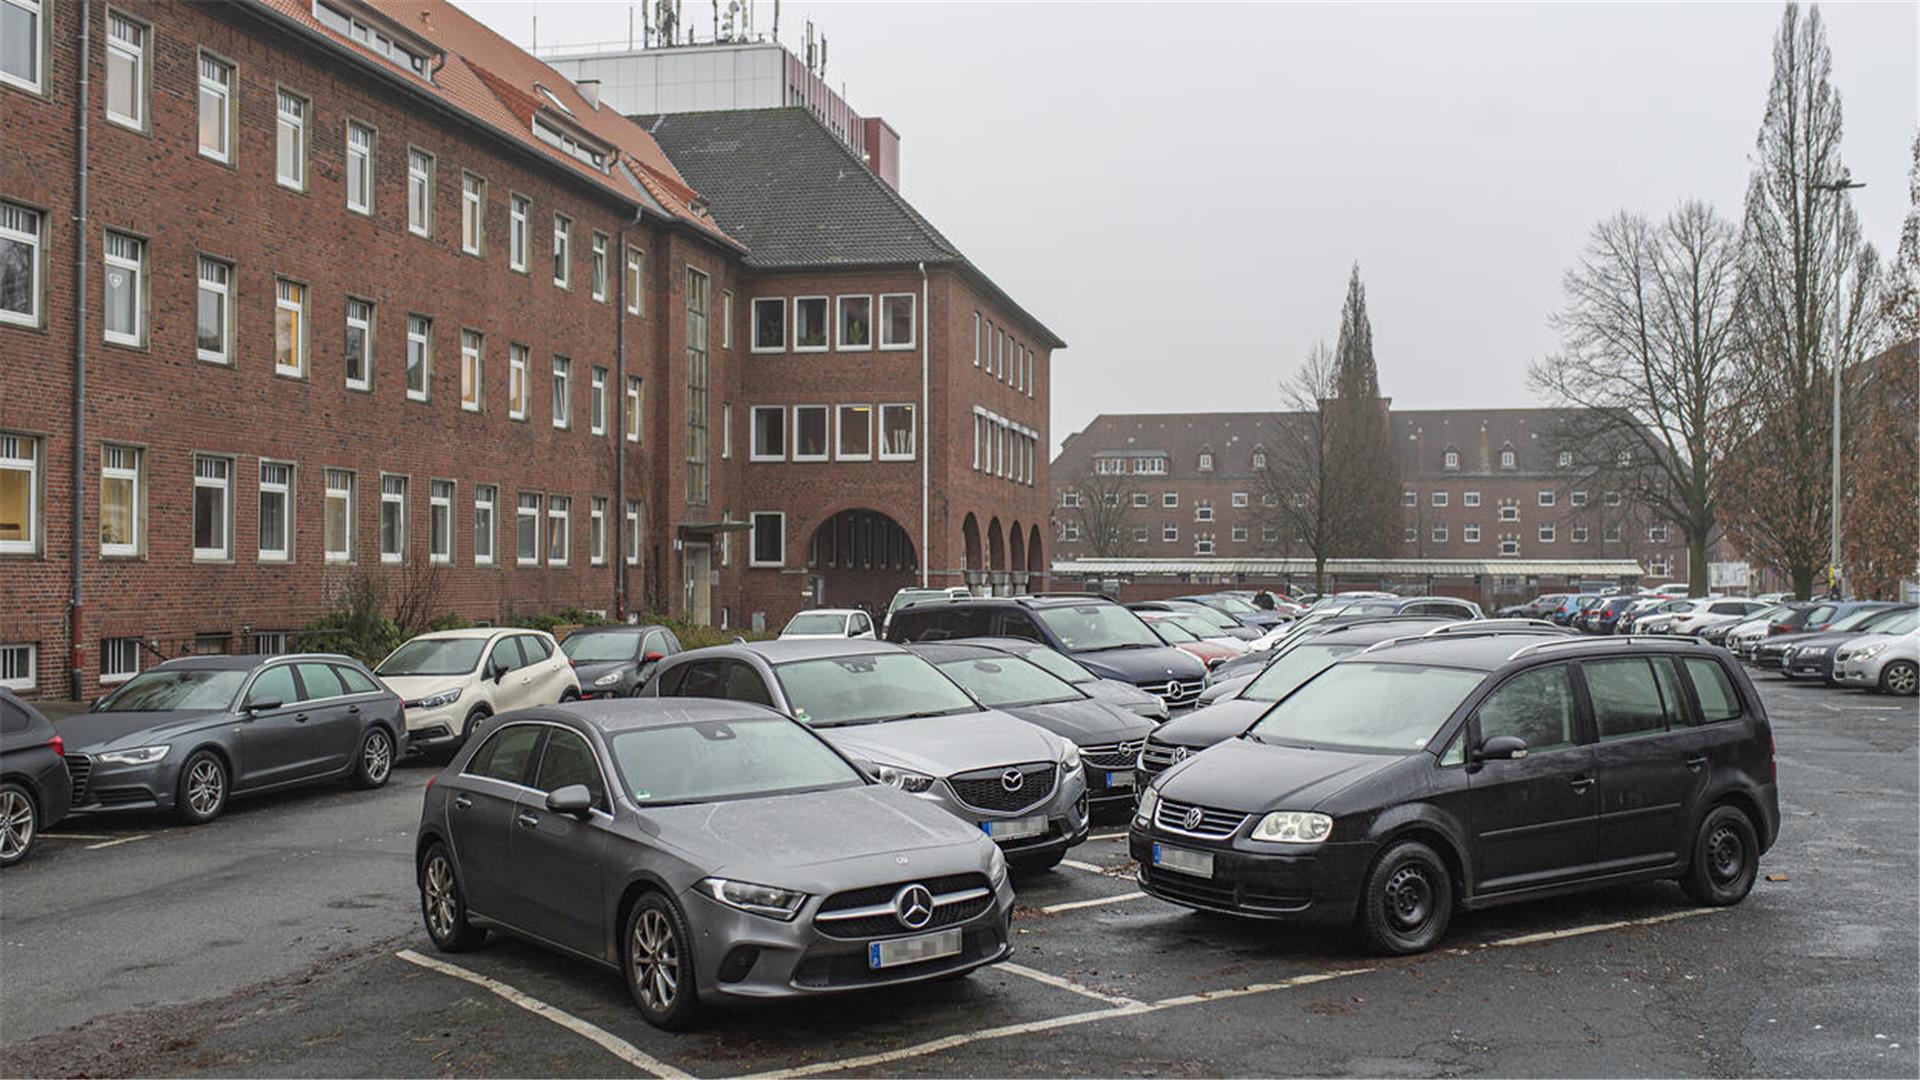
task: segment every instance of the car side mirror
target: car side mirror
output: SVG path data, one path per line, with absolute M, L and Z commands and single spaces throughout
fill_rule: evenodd
M 260 700 L 249 700 L 246 706 L 246 712 L 250 715 L 277 710 L 284 706 L 284 702 L 277 699 L 262 699 Z
M 505 677 L 509 672 L 509 669 L 499 666 L 495 666 L 492 671 L 492 680 L 497 684 L 503 681 Z
M 1480 761 L 1499 760 L 1522 760 L 1529 754 L 1524 740 L 1514 735 L 1498 735 L 1484 741 L 1476 751 L 1475 758 Z
M 592 794 L 584 784 L 571 784 L 559 788 L 546 796 L 545 804 L 548 810 L 555 813 L 578 818 L 585 818 L 592 805 Z
M 664 659 L 664 654 L 657 651 L 650 651 L 644 655 L 643 662 L 652 663 Z

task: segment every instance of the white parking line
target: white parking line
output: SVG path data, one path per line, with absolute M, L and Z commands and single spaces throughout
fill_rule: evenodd
M 1155 1011 L 1155 1006 L 1140 1004 L 1073 1014 L 1044 1020 L 1027 1022 L 944 1037 L 909 1046 L 862 1056 L 746 1075 L 740 1080 L 764 1080 L 771 1077 L 800 1077 L 856 1069 L 869 1069 L 876 1066 L 965 1046 L 976 1042 L 1058 1029 L 1101 1020 Z
M 136 835 L 107 840 L 99 843 L 92 843 L 85 845 L 85 850 L 98 850 L 149 838 L 150 834 L 138 834 Z
M 1146 896 L 1143 892 L 1135 891 L 1118 895 L 1087 900 L 1060 903 L 1046 906 L 1039 909 L 1042 913 L 1049 914 L 1122 902 Z
M 996 969 L 1116 1006 L 1137 1006 L 1143 1003 L 1131 998 L 1103 993 L 1070 979 L 1040 971 L 1010 962 L 1001 962 Z
M 1120 833 L 1097 834 L 1088 836 L 1089 841 L 1102 841 L 1125 840 L 1129 834 L 1122 832 Z
M 620 1059 L 652 1076 L 666 1080 L 690 1080 L 689 1074 L 655 1058 L 592 1023 L 582 1020 L 499 981 L 458 966 L 421 955 L 411 950 L 401 950 L 395 955 L 409 963 L 453 977 L 483 988 L 511 1003 L 587 1038 Z
M 103 841 L 113 839 L 111 835 L 95 834 L 49 833 L 42 833 L 39 838 L 48 841 Z
M 1524 935 L 1483 943 L 1482 948 L 1512 947 L 1536 944 L 1630 927 L 1654 925 L 1712 913 L 1722 909 L 1710 907 L 1701 907 L 1672 912 L 1661 915 L 1596 924 L 1573 928 Z
M 1105 874 L 1107 869 L 1094 864 L 1070 859 L 1062 859 L 1060 865 L 1073 869 L 1096 874 Z

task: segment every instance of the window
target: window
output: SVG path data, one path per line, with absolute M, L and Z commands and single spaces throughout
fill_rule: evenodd
M 1603 532 L 1603 537 L 1606 542 L 1619 542 L 1622 536 L 1621 527 L 1617 522 L 1606 526 Z
M 494 485 L 483 484 L 475 486 L 474 516 L 474 562 L 478 565 L 492 565 L 495 560 L 495 509 L 497 498 L 497 489 Z
M 553 280 L 555 285 L 562 288 L 571 288 L 571 220 L 563 215 L 555 213 L 553 225 Z
M 35 687 L 37 679 L 36 665 L 37 655 L 37 646 L 30 644 L 0 644 L 0 686 L 16 690 L 29 690 Z M 14 0 L 0 0 L 10 9 L 14 4 Z
M 403 561 L 407 543 L 407 523 L 406 500 L 408 481 L 405 476 L 383 475 L 381 479 L 381 499 L 379 511 L 379 548 L 381 562 L 396 563 Z
M 462 330 L 461 337 L 460 403 L 463 410 L 476 412 L 481 409 L 484 338 L 480 331 Z
M 644 316 L 644 252 L 628 247 L 625 257 L 624 286 L 626 298 L 626 308 L 629 314 L 636 316 Z
M 104 338 L 107 342 L 137 346 L 143 344 L 145 329 L 145 243 L 130 235 L 109 231 L 104 236 L 103 317 Z
M 608 372 L 606 368 L 595 365 L 590 372 L 590 414 L 589 419 L 590 433 L 594 435 L 605 435 L 607 428 L 607 404 Z
M 1573 463 L 1573 453 L 1569 450 L 1562 450 L 1558 452 L 1556 461 L 1558 467 L 1563 469 L 1571 467 Z
M 590 287 L 591 298 L 597 301 L 606 303 L 609 277 L 608 260 L 608 249 L 609 239 L 606 234 L 595 231 L 591 238 Z
M 1204 451 L 1199 455 L 1198 462 L 1198 471 L 1203 472 L 1211 472 L 1214 467 L 1214 454 L 1210 451 Z
M 785 301 L 780 298 L 754 298 L 751 303 L 752 323 L 751 352 L 779 352 L 785 350 L 785 330 L 786 308 Z
M 1553 507 L 1556 503 L 1556 496 L 1555 492 L 1548 490 L 1542 490 L 1537 493 L 1537 499 L 1539 507 Z
M 998 327 L 995 332 L 992 360 L 992 367 L 989 373 L 997 378 L 1003 373 L 1005 368 L 1006 338 L 1004 327 Z
M 1518 555 L 1518 541 L 1516 536 L 1507 535 L 1502 537 L 1499 542 L 1499 555 L 1503 557 L 1513 557 Z
M 754 405 L 749 418 L 751 444 L 748 448 L 748 459 L 754 461 L 785 461 L 787 454 L 787 409 L 778 405 Z
M 478 256 L 484 253 L 484 229 L 486 181 L 472 173 L 464 173 L 462 181 L 462 251 Z
M 528 413 L 530 351 L 526 345 L 510 344 L 509 359 L 508 409 L 510 419 L 525 420 Z
M 1447 543 L 1449 536 L 1449 530 L 1447 525 L 1443 524 L 1435 524 L 1430 529 L 1430 542 L 1435 543 Z
M 1608 491 L 1604 493 L 1603 500 L 1605 506 L 1612 507 L 1617 507 L 1621 505 L 1621 496 L 1619 492 L 1615 491 Z
M 795 406 L 794 411 L 794 430 L 793 461 L 825 461 L 828 456 L 828 408 L 824 406 Z
M 1160 493 L 1160 505 L 1169 510 L 1180 505 L 1180 493 L 1176 491 L 1165 491 Z
M 198 277 L 196 307 L 196 356 L 203 361 L 226 364 L 232 361 L 231 338 L 231 285 L 233 269 L 230 264 L 201 255 L 198 260 Z
M 1585 661 L 1582 666 L 1597 736 L 1602 742 L 1666 731 L 1668 707 L 1678 712 L 1678 688 L 1667 659 L 1620 658 Z
M 525 273 L 527 269 L 528 243 L 528 224 L 530 212 L 530 201 L 521 195 L 510 195 L 509 244 L 509 269 Z
M 1517 463 L 1515 451 L 1510 447 L 1504 447 L 1500 453 L 1500 468 L 1509 470 L 1516 468 Z
M 797 297 L 794 301 L 794 351 L 825 351 L 828 346 L 828 322 L 827 313 L 828 301 L 826 297 Z
M 627 500 L 625 507 L 625 558 L 628 565 L 637 565 L 640 561 L 641 537 L 641 519 L 640 504 L 635 500 Z
M 571 375 L 571 363 L 569 358 L 557 355 L 553 359 L 551 387 L 552 391 L 552 422 L 554 427 L 562 429 L 570 427 L 571 421 L 571 402 L 570 397 Z
M 570 498 L 562 496 L 548 496 L 546 509 L 547 527 L 546 552 L 547 561 L 550 566 L 565 566 L 570 560 Z
M 1231 530 L 1231 539 L 1235 542 L 1244 542 L 1248 540 L 1248 530 L 1246 526 L 1235 524 Z
M 409 148 L 408 159 L 408 228 L 411 233 L 424 237 L 430 236 L 432 227 L 432 206 L 434 190 L 435 156 L 416 148 Z
M 1462 538 L 1463 542 L 1472 543 L 1479 543 L 1481 530 L 1479 524 L 1468 524 L 1463 526 L 1462 533 Z
M 276 279 L 275 334 L 275 374 L 302 378 L 306 375 L 305 361 L 307 350 L 307 289 L 305 285 L 282 279 Z
M 516 562 L 520 565 L 538 565 L 540 561 L 539 534 L 542 499 L 541 495 L 523 493 L 518 496 L 516 510 Z
M 1257 449 L 1252 456 L 1252 468 L 1256 470 L 1265 470 L 1268 466 L 1266 452 Z
M 838 297 L 837 302 L 838 307 L 836 348 L 841 351 L 865 351 L 872 348 L 872 297 L 863 295 Z
M 365 215 L 373 212 L 374 181 L 375 133 L 371 127 L 349 120 L 346 133 L 346 204 L 348 209 Z
M 1077 508 L 1081 506 L 1081 493 L 1077 490 L 1070 489 L 1061 492 L 1060 499 L 1060 506 L 1064 508 Z
M 912 460 L 916 453 L 916 439 L 915 404 L 885 404 L 880 407 L 880 449 L 879 456 L 881 460 Z
M 1545 524 L 1538 527 L 1538 536 L 1539 542 L 1544 544 L 1555 542 L 1556 536 L 1556 526 L 1552 524 Z
M 1442 491 L 1433 491 L 1430 496 L 1430 503 L 1432 507 L 1439 508 L 1447 507 L 1449 502 L 1449 496 L 1448 492 Z
M 351 38 L 377 54 L 431 82 L 432 74 L 429 68 L 429 58 L 393 40 L 379 30 L 325 3 L 314 3 L 313 15 L 319 22 L 343 36 Z
M 1132 492 L 1131 503 L 1134 508 L 1144 508 L 1148 506 L 1149 502 L 1149 498 L 1147 494 L 1143 492 Z
M 0 0 L 0 52 L 0 81 L 37 93 L 41 92 L 41 74 L 44 62 L 44 33 L 42 23 L 42 0 Z
M 596 566 L 606 565 L 606 514 L 608 500 L 602 496 L 594 496 L 590 503 L 590 564 Z
M 1702 721 L 1709 723 L 1737 718 L 1742 712 L 1740 698 L 1724 668 L 1716 660 L 1687 658 L 1682 663 L 1693 685 L 1700 708 Z
M 107 18 L 106 79 L 106 115 L 109 121 L 138 130 L 145 130 L 147 114 L 147 56 L 148 28 L 110 9 Z
M 1671 567 L 1668 558 L 1663 555 L 1651 557 L 1648 567 L 1649 575 L 1653 577 L 1669 577 Z
M 292 558 L 294 467 L 290 464 L 262 460 L 259 469 L 258 556 L 263 561 L 287 561 Z
M 1460 456 L 1458 451 L 1453 449 L 1447 449 L 1443 455 L 1443 468 L 1450 471 L 1455 471 L 1459 469 L 1460 465 Z
M 1574 525 L 1571 530 L 1570 542 L 1579 543 L 1584 543 L 1588 542 L 1589 536 L 1589 530 L 1587 525 Z
M 896 294 L 883 294 L 880 298 L 881 337 L 879 346 L 884 350 L 901 350 L 912 349 L 915 345 L 915 296 L 910 293 Z
M 1470 508 L 1478 508 L 1481 504 L 1481 494 L 1477 491 L 1469 491 L 1463 494 L 1463 506 Z
M 323 512 L 323 543 L 324 557 L 327 562 L 346 562 L 351 560 L 354 519 L 354 477 L 350 471 L 335 469 L 326 469 Z
M 230 459 L 201 455 L 194 455 L 193 507 L 193 558 L 225 560 L 231 557 L 230 532 L 231 513 L 230 492 L 232 463 Z
M 1669 538 L 1669 528 L 1665 523 L 1648 526 L 1648 541 L 1656 543 L 1667 543 Z
M 115 684 L 126 681 L 140 671 L 140 640 L 136 638 L 110 638 L 101 640 L 100 669 L 100 683 L 104 685 Z
M 1171 524 L 1164 524 L 1162 531 L 1162 536 L 1163 542 L 1177 542 L 1179 535 L 1179 529 L 1177 525 Z
M 349 297 L 346 302 L 344 355 L 346 384 L 349 389 L 370 390 L 372 355 L 374 306 L 369 302 Z
M 289 654 L 288 641 L 289 634 L 285 631 L 259 631 L 254 634 L 252 640 L 252 650 L 255 654 L 271 656 Z M 352 669 L 337 667 L 333 670 L 349 681 L 354 688 L 352 692 L 370 692 L 378 688 L 369 684 L 363 687 L 359 684 L 368 682 L 365 677 Z
M 685 278 L 686 428 L 686 502 L 704 506 L 709 492 L 708 463 L 708 349 L 709 343 L 708 306 L 709 277 L 689 266 Z
M 1269 544 L 1277 542 L 1279 534 L 1277 526 L 1262 526 L 1262 541 Z
M 429 480 L 429 559 L 431 563 L 450 563 L 453 557 L 452 516 L 452 506 L 455 493 L 455 482 L 447 480 Z
M 1231 496 L 1231 505 L 1235 508 L 1245 508 L 1249 506 L 1249 495 L 1245 492 L 1234 492 Z
M 1195 553 L 1198 555 L 1212 555 L 1214 552 L 1214 539 L 1210 536 L 1204 536 L 1196 539 L 1195 544 Z
M 1517 522 L 1519 518 L 1518 507 L 1515 503 L 1508 502 L 1501 505 L 1499 509 L 1499 520 L 1503 522 Z
M 982 356 L 985 350 L 985 325 L 981 313 L 976 310 L 973 314 L 973 366 L 977 368 L 981 367 Z
M 865 405 L 842 405 L 837 408 L 837 421 L 838 439 L 835 457 L 840 460 L 869 460 L 872 455 L 872 407 Z
M 11 203 L 0 202 L 0 322 L 36 327 L 40 320 L 42 253 L 40 213 Z M 0 0 L 0 14 L 4 14 L 13 0 Z
M 627 441 L 636 443 L 642 440 L 642 397 L 643 381 L 642 377 L 629 375 L 627 379 L 625 393 L 625 431 Z
M 1416 543 L 1418 534 L 1417 530 L 1414 526 L 1405 526 L 1403 540 L 1407 543 Z
M 307 147 L 306 122 L 308 103 L 305 99 L 281 89 L 277 95 L 276 157 L 277 183 L 295 190 L 305 191 L 307 179 Z
M 1078 522 L 1064 522 L 1061 528 L 1060 539 L 1067 543 L 1077 542 L 1080 538 L 1080 527 Z
M 408 315 L 406 371 L 406 395 L 409 400 L 428 401 L 432 359 L 431 319 L 423 316 Z
M 102 449 L 101 470 L 100 552 L 102 556 L 133 556 L 140 553 L 142 501 L 141 494 L 141 452 L 137 448 L 105 445 Z
M 1498 736 L 1512 736 L 1521 739 L 1530 753 L 1562 748 L 1574 745 L 1574 697 L 1567 666 L 1559 664 L 1524 671 L 1512 677 L 1495 689 L 1479 707 L 1475 715 L 1474 730 L 1481 743 Z
M 607 152 L 589 144 L 573 134 L 562 130 L 546 117 L 537 114 L 532 117 L 532 130 L 536 137 L 560 150 L 569 156 L 602 172 L 607 172 Z M 561 105 L 563 111 L 571 112 Z
M 1411 490 L 1403 490 L 1402 497 L 1402 505 L 1405 507 L 1412 507 L 1417 506 L 1417 493 Z
M 1208 500 L 1200 500 L 1195 507 L 1195 521 L 1200 522 L 1211 522 L 1213 518 L 1213 508 Z
M 784 565 L 785 534 L 785 514 L 776 512 L 756 512 L 750 515 L 751 533 L 751 565 L 757 567 L 778 567 Z
M 1584 490 L 1570 492 L 1570 505 L 1574 507 L 1582 507 L 1586 506 L 1588 501 L 1587 494 Z

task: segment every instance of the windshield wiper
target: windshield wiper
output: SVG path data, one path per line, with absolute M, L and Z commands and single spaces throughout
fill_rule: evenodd
M 954 708 L 920 711 L 889 718 L 893 720 L 904 720 L 950 716 L 968 712 L 981 711 L 964 707 L 954 707 Z

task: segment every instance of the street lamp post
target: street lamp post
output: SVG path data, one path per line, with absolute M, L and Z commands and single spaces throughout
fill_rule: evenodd
M 1843 359 L 1841 349 L 1845 303 L 1841 283 L 1843 273 L 1841 243 L 1841 222 L 1845 191 L 1866 187 L 1843 172 L 1836 180 L 1811 185 L 1816 189 L 1834 194 L 1835 304 L 1833 333 L 1829 581 L 1830 593 L 1836 597 L 1845 595 L 1844 576 L 1841 571 L 1841 451 L 1842 423 L 1841 404 Z

